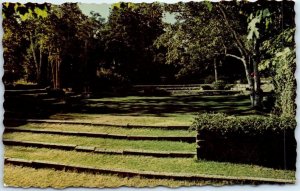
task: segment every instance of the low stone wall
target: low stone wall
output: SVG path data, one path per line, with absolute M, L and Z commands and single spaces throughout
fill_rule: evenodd
M 275 134 L 274 132 L 267 132 L 262 135 L 258 135 L 254 136 L 238 134 L 222 135 L 221 133 L 211 132 L 207 130 L 199 130 L 197 136 L 197 159 L 202 160 L 209 160 L 227 162 L 240 163 L 255 164 L 264 166 L 269 167 L 283 169 L 295 169 L 296 159 L 296 142 L 293 130 Z

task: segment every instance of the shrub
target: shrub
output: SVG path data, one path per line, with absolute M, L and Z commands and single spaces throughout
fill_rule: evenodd
M 215 80 L 215 76 L 214 75 L 211 75 L 207 76 L 204 80 L 205 85 L 206 84 L 210 84 L 214 82 Z
M 262 116 L 239 116 L 241 117 L 233 116 L 229 116 L 225 114 L 219 113 L 215 114 L 209 113 L 204 113 L 197 116 L 191 127 L 194 129 L 201 130 L 207 130 L 211 132 L 220 133 L 224 135 L 226 134 L 230 135 L 231 134 L 238 134 L 251 135 L 249 136 L 256 135 L 262 135 L 266 133 L 271 132 L 275 134 L 279 134 L 284 131 L 293 133 L 296 127 L 296 122 L 295 118 L 290 117 L 286 117 L 268 116 L 270 117 Z
M 225 81 L 221 80 L 219 80 L 217 81 L 212 83 L 214 91 L 215 90 L 224 90 L 226 85 Z
M 200 159 L 219 161 L 225 162 L 244 163 L 255 164 L 273 168 L 295 169 L 296 157 L 296 148 L 297 144 L 295 139 L 294 132 L 296 125 L 295 118 L 288 117 L 262 116 L 250 116 L 244 117 L 228 116 L 221 113 L 215 114 L 203 113 L 197 117 L 193 124 L 193 128 L 197 128 L 197 158 Z
M 203 85 L 202 88 L 204 90 L 212 90 L 212 87 L 209 85 Z
M 224 88 L 224 90 L 232 90 L 230 89 L 234 87 L 234 85 L 232 84 L 226 84 Z

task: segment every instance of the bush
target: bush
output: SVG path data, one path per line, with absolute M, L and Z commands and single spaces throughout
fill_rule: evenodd
M 211 75 L 207 76 L 204 80 L 205 85 L 206 84 L 210 84 L 214 82 L 215 80 L 215 76 L 214 75 Z
M 217 81 L 212 83 L 214 91 L 215 90 L 224 90 L 226 85 L 225 81 L 221 80 L 219 80 Z
M 224 90 L 232 90 L 230 89 L 234 87 L 234 85 L 232 84 L 226 84 L 224 88 Z
M 229 116 L 220 113 L 216 114 L 203 113 L 197 117 L 193 124 L 193 128 L 197 128 L 197 158 L 201 160 L 209 160 L 225 162 L 244 163 L 255 164 L 273 168 L 295 169 L 296 157 L 296 148 L 297 144 L 295 139 L 294 132 L 296 125 L 295 118 L 287 117 L 278 117 L 272 116 L 268 117 L 262 116 L 251 116 L 243 117 Z
M 205 85 L 201 86 L 203 90 L 212 90 L 212 87 L 209 85 Z
M 268 117 L 264 116 L 239 116 L 241 117 L 233 116 L 229 116 L 225 114 L 220 113 L 214 114 L 208 113 L 204 113 L 197 116 L 191 127 L 198 130 L 206 130 L 217 133 L 226 134 L 234 134 L 257 135 L 262 135 L 266 133 L 271 132 L 277 134 L 281 133 L 284 131 L 288 131 L 293 133 L 296 127 L 296 122 L 295 118 L 289 117 L 282 117 L 272 116 Z

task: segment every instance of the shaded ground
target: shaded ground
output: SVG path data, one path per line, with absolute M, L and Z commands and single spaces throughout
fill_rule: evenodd
M 41 118 L 45 119 L 54 117 L 51 116 L 59 116 L 58 119 L 65 114 L 65 118 L 71 119 L 78 118 L 90 118 L 89 116 L 101 115 L 112 116 L 149 117 L 168 117 L 179 118 L 182 122 L 182 118 L 186 117 L 188 122 L 199 112 L 223 112 L 236 115 L 245 115 L 254 114 L 250 107 L 249 97 L 241 95 L 216 95 L 212 96 L 196 95 L 180 95 L 174 96 L 169 95 L 163 96 L 139 96 L 107 97 L 98 97 L 91 99 L 85 99 L 79 96 L 80 97 L 66 95 L 62 96 L 61 95 L 55 96 L 47 94 L 46 90 L 42 89 L 34 89 L 32 90 L 11 90 L 5 92 L 5 100 L 4 104 L 5 112 L 5 118 Z
M 237 96 L 233 95 L 219 96 L 204 96 L 187 95 L 183 96 L 146 97 L 126 96 L 128 97 L 117 97 L 94 99 L 85 99 L 80 102 L 73 107 L 75 111 L 81 110 L 82 113 L 92 113 L 120 115 L 127 115 L 138 116 L 142 115 L 163 116 L 169 116 L 173 114 L 177 115 L 188 114 L 194 114 L 200 112 L 223 112 L 238 115 L 249 114 L 250 108 L 250 102 L 248 96 Z

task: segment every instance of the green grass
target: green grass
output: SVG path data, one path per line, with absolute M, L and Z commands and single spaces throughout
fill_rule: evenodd
M 25 141 L 50 142 L 48 143 L 72 144 L 83 146 L 91 146 L 103 148 L 108 149 L 118 150 L 133 149 L 141 150 L 162 151 L 195 152 L 196 143 L 173 142 L 169 141 L 138 141 L 122 140 L 112 139 L 96 138 L 92 138 L 73 136 L 52 135 L 50 134 L 43 134 L 25 133 L 15 132 L 13 133 L 7 133 L 2 136 L 6 139 L 11 139 Z
M 111 127 L 99 126 L 77 125 L 59 124 L 49 124 L 45 123 L 41 124 L 29 123 L 28 124 L 20 126 L 17 128 L 28 129 L 26 128 L 33 129 L 55 130 L 66 131 L 87 132 L 107 133 L 112 134 L 133 135 L 154 136 L 195 136 L 196 132 L 194 131 L 182 130 L 165 130 L 161 129 L 145 128 L 134 128 L 130 129 L 124 128 Z
M 190 125 L 198 112 L 222 112 L 237 115 L 253 114 L 250 106 L 251 106 L 248 96 L 237 96 L 233 95 L 219 96 L 209 96 L 191 95 L 189 96 L 167 96 L 163 97 L 155 96 L 137 96 L 115 97 L 92 99 L 83 99 L 80 103 L 76 103 L 77 110 L 72 111 L 74 112 L 57 114 L 50 116 L 50 118 L 55 119 L 89 121 L 101 123 L 122 124 L 156 125 Z
M 102 123 L 106 124 L 125 125 L 129 124 L 134 125 L 151 125 L 155 126 L 155 125 L 159 126 L 178 125 L 185 125 L 189 126 L 192 122 L 195 116 L 196 115 L 192 115 L 188 114 L 188 115 L 183 114 L 181 115 L 171 114 L 167 116 L 160 116 L 162 117 L 148 115 L 146 114 L 139 116 L 112 114 L 97 114 L 75 113 L 59 113 L 54 115 L 50 116 L 50 119 L 68 120 L 72 120 L 76 121 L 85 122 Z
M 291 179 L 295 179 L 295 171 L 283 170 L 276 170 L 269 168 L 262 167 L 254 165 L 237 164 L 220 162 L 202 161 L 197 161 L 196 159 L 188 158 L 160 158 L 140 156 L 110 155 L 104 155 L 71 151 L 65 151 L 50 149 L 40 149 L 24 147 L 6 146 L 5 149 L 5 157 L 18 158 L 30 160 L 43 160 L 68 164 L 71 165 L 83 165 L 101 168 L 110 168 L 127 170 L 150 171 L 158 172 L 181 173 L 204 174 L 234 176 L 261 177 L 270 178 Z
M 170 187 L 189 186 L 214 185 L 218 185 L 218 184 L 206 181 L 180 181 L 161 179 L 146 179 L 138 177 L 124 178 L 113 175 L 95 174 L 83 173 L 79 173 L 72 171 L 58 171 L 51 169 L 36 169 L 32 168 L 9 165 L 4 165 L 4 181 L 5 185 L 9 186 L 22 187 L 38 187 L 43 188 L 50 187 L 55 188 L 78 187 L 90 187 L 88 188 L 96 187 L 100 188 L 105 187 L 119 187 L 123 186 L 136 187 L 143 187 L 166 186 Z

